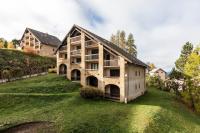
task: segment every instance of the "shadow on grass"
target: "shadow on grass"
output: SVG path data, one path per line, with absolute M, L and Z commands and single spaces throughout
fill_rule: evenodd
M 137 99 L 133 102 L 130 104 L 143 105 L 157 106 L 161 107 L 161 109 L 155 113 L 149 122 L 148 126 L 145 128 L 144 132 L 148 133 L 163 132 L 161 133 L 176 132 L 189 132 L 187 133 L 194 132 L 200 132 L 200 116 L 197 115 L 189 110 L 183 105 L 177 101 L 176 102 L 175 96 L 169 93 L 154 89 L 149 89 L 149 92 L 143 96 Z
M 1 114 L 0 123 L 0 129 L 3 129 L 8 128 L 21 123 L 35 121 L 42 121 L 44 120 L 51 121 L 52 117 L 51 113 L 50 111 L 53 106 L 60 102 L 62 102 L 63 99 L 67 99 L 73 96 L 69 94 L 63 95 L 64 94 L 58 95 L 52 95 L 32 94 L 27 95 L 23 94 L 1 94 L 0 97 L 0 116 Z

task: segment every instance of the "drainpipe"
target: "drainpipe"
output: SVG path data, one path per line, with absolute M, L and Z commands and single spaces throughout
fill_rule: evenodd
M 125 88 L 125 103 L 126 105 L 128 101 L 127 100 L 128 93 L 129 89 L 129 69 L 128 67 L 128 72 L 125 76 L 127 77 L 128 85 L 126 89 L 126 82 L 125 80 L 125 86 L 126 90 Z

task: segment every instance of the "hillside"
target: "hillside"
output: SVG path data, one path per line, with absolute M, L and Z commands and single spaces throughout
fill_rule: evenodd
M 53 122 L 55 126 L 54 130 L 65 133 L 70 132 L 96 132 L 103 133 L 107 132 L 111 133 L 124 132 L 122 133 L 138 132 L 142 133 L 143 132 L 149 133 L 158 132 L 162 133 L 175 132 L 196 133 L 200 133 L 200 117 L 189 110 L 183 105 L 175 100 L 175 96 L 167 92 L 163 92 L 153 88 L 148 89 L 148 93 L 134 101 L 128 104 L 124 104 L 105 100 L 88 100 L 81 98 L 78 91 L 79 85 L 70 81 L 67 81 L 64 77 L 60 77 L 54 74 L 50 74 L 45 76 L 35 77 L 30 79 L 17 81 L 0 85 L 0 129 L 3 130 L 9 127 L 23 123 L 37 121 L 44 121 Z
M 43 57 L 36 55 L 15 50 L 4 49 L 0 49 L 0 79 L 7 79 L 15 77 L 19 77 L 24 75 L 28 75 L 32 74 L 39 73 L 47 71 L 49 67 L 53 67 L 56 66 L 56 59 L 47 57 Z

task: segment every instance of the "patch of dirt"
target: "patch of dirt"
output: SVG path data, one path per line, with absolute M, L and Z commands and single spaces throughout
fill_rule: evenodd
M 42 121 L 36 121 L 34 122 L 29 122 L 20 124 L 9 128 L 4 130 L 4 131 L 1 132 L 3 133 L 56 133 L 55 127 L 53 123 L 52 122 Z

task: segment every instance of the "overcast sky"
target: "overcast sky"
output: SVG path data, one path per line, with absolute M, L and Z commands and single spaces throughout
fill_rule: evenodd
M 133 33 L 138 49 L 138 58 L 145 62 L 149 61 L 155 63 L 157 67 L 161 67 L 168 71 L 174 66 L 174 62 L 178 57 L 182 46 L 186 41 L 190 41 L 196 45 L 200 42 L 200 0 L 1 0 L 0 13 L 0 36 L 8 40 L 15 38 L 20 39 L 26 27 L 28 27 L 57 36 L 62 40 L 74 23 L 88 29 L 109 40 L 111 34 L 116 32 L 118 29 Z

